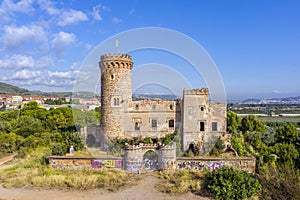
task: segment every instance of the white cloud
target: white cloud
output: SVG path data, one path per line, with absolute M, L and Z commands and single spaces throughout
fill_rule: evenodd
M 41 9 L 46 11 L 49 15 L 56 15 L 60 13 L 60 10 L 55 7 L 53 2 L 49 0 L 38 0 L 38 3 Z
M 4 26 L 3 30 L 4 32 L 3 36 L 0 39 L 1 42 L 5 49 L 17 49 L 28 43 L 32 43 L 33 41 L 38 42 L 47 41 L 46 33 L 45 32 L 43 28 L 43 27 L 35 25 L 27 26 L 23 25 L 18 27 L 17 27 L 13 25 L 9 26 Z
M 41 75 L 41 72 L 39 71 L 30 71 L 26 69 L 21 70 L 17 71 L 9 78 L 6 79 L 11 80 L 29 80 L 37 78 Z
M 35 64 L 34 60 L 31 56 L 21 55 L 13 55 L 9 57 L 7 55 L 4 59 L 0 60 L 0 68 L 14 69 L 18 68 L 29 67 L 34 67 Z
M 76 40 L 76 35 L 72 33 L 60 32 L 58 34 L 54 34 L 53 37 L 52 42 L 51 40 L 52 47 L 56 52 L 57 53 L 59 54 L 66 49 L 67 46 L 75 42 Z
M 17 12 L 29 14 L 35 11 L 32 5 L 34 1 L 32 0 L 21 0 L 15 3 L 13 1 L 9 0 L 4 0 L 1 5 L 1 8 L 7 12 L 10 13 Z
M 53 87 L 56 88 L 71 88 L 71 87 L 74 83 L 76 74 L 79 72 L 75 71 L 68 71 L 64 72 L 50 71 L 30 70 L 25 69 L 17 71 L 14 73 L 0 78 L 1 82 L 2 81 L 8 82 L 14 85 L 29 86 L 34 87 L 38 86 L 40 87 L 45 86 L 49 88 Z
M 72 77 L 72 72 L 53 72 L 49 71 L 48 74 L 50 78 L 60 78 L 71 79 Z
M 78 22 L 83 21 L 87 21 L 88 19 L 88 17 L 81 11 L 73 10 L 69 10 L 71 11 L 64 11 L 60 17 L 59 20 L 57 24 L 60 26 L 65 26 L 75 24 Z
M 35 67 L 39 68 L 43 68 L 47 67 L 51 66 L 49 67 L 53 66 L 53 59 L 48 56 L 43 56 L 35 62 Z
M 93 7 L 92 15 L 94 19 L 99 21 L 103 19 L 102 18 L 100 14 L 101 4 L 98 5 Z
M 15 70 L 23 68 L 42 68 L 46 67 L 51 66 L 53 65 L 53 61 L 50 57 L 46 56 L 44 56 L 36 60 L 31 56 L 29 56 L 21 54 L 15 54 L 11 56 L 6 56 L 2 59 L 0 59 L 0 68 L 8 70 Z
M 113 23 L 121 23 L 123 20 L 121 18 L 113 17 L 112 20 Z

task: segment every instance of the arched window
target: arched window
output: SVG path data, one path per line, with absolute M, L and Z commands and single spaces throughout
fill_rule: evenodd
M 114 104 L 112 105 L 117 106 L 119 106 L 120 102 L 119 103 L 119 98 L 114 98 Z

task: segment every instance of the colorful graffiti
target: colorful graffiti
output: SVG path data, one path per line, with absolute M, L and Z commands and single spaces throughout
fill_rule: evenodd
M 122 168 L 122 160 L 93 160 L 91 163 L 91 167 L 94 168 L 100 168 L 104 167 L 109 168 Z
M 143 163 L 138 161 L 135 161 L 131 162 L 127 162 L 126 165 L 126 170 L 132 173 L 139 173 L 141 171 L 143 164 Z
M 212 162 L 194 161 L 177 161 L 177 167 L 178 169 L 193 170 L 202 170 L 206 169 L 213 170 L 220 168 L 222 165 L 221 163 L 217 162 Z
M 121 159 L 95 159 L 93 158 L 89 159 L 75 158 L 68 159 L 64 158 L 60 159 L 58 158 L 54 158 L 56 159 L 50 159 L 49 162 L 52 167 L 60 169 L 64 169 L 68 168 L 79 169 L 98 168 L 122 168 L 123 166 L 123 160 Z
M 143 161 L 143 169 L 148 170 L 154 170 L 158 168 L 158 162 L 157 160 L 145 159 Z

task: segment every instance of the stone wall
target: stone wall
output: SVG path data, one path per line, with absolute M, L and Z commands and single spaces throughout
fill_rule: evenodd
M 128 110 L 130 117 L 132 121 L 127 123 L 125 126 L 125 132 L 133 137 L 145 137 L 160 138 L 165 136 L 166 134 L 175 132 L 176 127 L 176 123 L 181 123 L 176 120 L 176 112 L 179 112 L 176 108 L 176 101 L 169 100 L 153 99 L 147 99 L 145 100 L 133 101 Z M 152 120 L 156 120 L 157 123 L 157 127 L 152 127 Z M 170 126 L 170 120 L 173 120 L 173 126 Z
M 182 141 L 182 150 L 184 151 L 188 150 L 190 144 L 194 143 L 201 147 L 200 150 L 201 155 L 205 155 L 211 148 L 212 141 L 219 137 L 220 135 L 225 134 L 226 130 L 226 103 L 218 103 L 210 102 L 209 99 L 208 89 L 206 88 L 198 89 L 186 90 L 185 89 L 183 93 L 181 117 L 182 121 L 181 133 Z
M 123 158 L 100 158 L 81 156 L 50 156 L 49 159 L 49 164 L 53 167 L 59 169 L 64 169 L 68 168 L 75 169 L 82 169 L 103 168 L 123 168 Z
M 126 147 L 124 159 L 124 169 L 130 172 L 131 172 L 135 173 L 145 169 L 144 155 L 149 151 L 153 151 L 157 156 L 157 168 L 153 169 L 154 170 L 162 170 L 169 169 L 170 165 L 176 163 L 176 144 L 163 146 L 165 145 L 149 144 L 142 144 L 138 145 L 127 145 Z
M 124 158 L 97 158 L 93 157 L 73 156 L 49 156 L 49 164 L 53 167 L 59 169 L 64 169 L 68 168 L 75 169 L 82 169 L 105 168 L 115 168 L 124 169 L 128 171 L 133 173 L 137 173 L 143 170 L 148 170 L 144 169 L 143 156 L 147 151 L 152 150 L 156 152 L 158 156 L 158 170 L 167 170 L 171 171 L 180 170 L 203 170 L 205 169 L 214 170 L 221 167 L 228 166 L 247 171 L 251 173 L 255 173 L 256 161 L 254 157 L 247 157 L 225 158 L 178 158 L 176 161 L 176 147 L 172 146 L 168 146 L 157 149 L 156 146 L 155 150 L 153 145 L 146 145 L 138 148 L 132 146 L 127 149 L 126 154 Z
M 226 166 L 244 170 L 249 172 L 251 173 L 255 173 L 256 161 L 257 160 L 253 157 L 238 157 L 234 158 L 193 158 L 195 159 L 187 158 L 178 158 L 177 161 L 177 169 L 192 170 L 200 170 L 207 169 L 214 170 L 218 168 Z

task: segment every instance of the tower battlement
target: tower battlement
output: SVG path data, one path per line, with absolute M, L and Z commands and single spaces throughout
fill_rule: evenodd
M 194 89 L 188 90 L 184 90 L 183 94 L 186 95 L 208 95 L 209 93 L 208 88 L 201 88 L 199 89 Z
M 105 62 L 108 61 L 130 61 L 130 62 L 132 61 L 132 57 L 130 55 L 124 54 L 103 54 L 105 55 L 101 55 L 101 61 Z
M 126 54 L 104 54 L 106 55 L 102 55 L 101 58 L 99 65 L 101 69 L 102 72 L 107 69 L 127 69 L 131 70 L 133 66 L 132 57 Z

